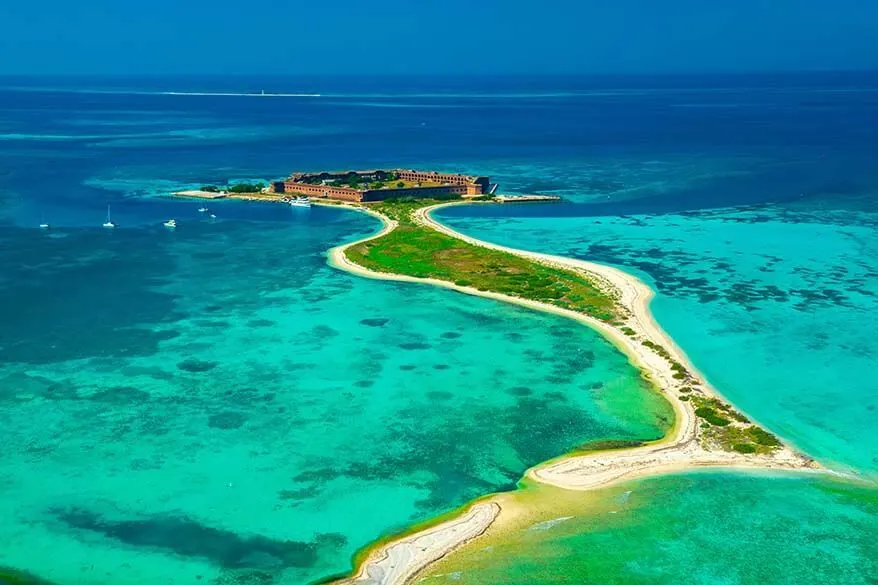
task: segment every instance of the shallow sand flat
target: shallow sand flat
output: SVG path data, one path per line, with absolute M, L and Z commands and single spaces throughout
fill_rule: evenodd
M 482 534 L 500 514 L 500 506 L 493 502 L 474 504 L 466 513 L 451 520 L 397 541 L 379 549 L 363 563 L 358 573 L 347 581 L 361 585 L 388 585 L 407 582 L 420 571 L 455 548 Z

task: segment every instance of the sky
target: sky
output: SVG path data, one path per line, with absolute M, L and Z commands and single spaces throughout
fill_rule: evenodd
M 0 0 L 0 74 L 152 74 L 456 74 L 679 73 L 878 69 L 878 0 L 181 0 Z

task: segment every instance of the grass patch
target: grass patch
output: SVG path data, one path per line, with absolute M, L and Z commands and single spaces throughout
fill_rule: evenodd
M 399 222 L 398 227 L 383 237 L 348 248 L 346 254 L 351 261 L 375 271 L 442 280 L 484 291 L 490 291 L 541 302 L 582 313 L 606 322 L 612 322 L 617 318 L 620 310 L 614 298 L 603 291 L 589 278 L 573 271 L 551 267 L 509 253 L 470 244 L 418 224 L 412 219 L 413 212 L 438 201 L 399 199 L 371 204 L 371 208 Z

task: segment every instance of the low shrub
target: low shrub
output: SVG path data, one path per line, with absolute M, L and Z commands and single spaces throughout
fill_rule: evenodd
M 774 435 L 758 427 L 754 426 L 747 429 L 747 433 L 757 444 L 765 446 L 779 446 L 781 443 L 779 439 Z
M 730 408 L 726 411 L 728 415 L 738 422 L 744 423 L 748 423 L 750 422 L 748 418 L 742 414 Z
M 258 193 L 265 187 L 264 183 L 258 182 L 260 183 L 240 183 L 230 186 L 228 189 L 229 192 L 238 194 L 241 193 Z
M 696 409 L 695 414 L 715 426 L 726 426 L 730 424 L 729 420 L 720 416 L 716 411 L 709 407 L 703 406 Z
M 747 454 L 751 454 L 756 452 L 756 448 L 754 445 L 747 443 L 738 443 L 733 445 L 733 450 L 740 453 Z

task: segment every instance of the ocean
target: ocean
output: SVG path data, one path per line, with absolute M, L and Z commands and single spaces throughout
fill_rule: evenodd
M 424 286 L 363 280 L 326 266 L 326 250 L 379 229 L 368 216 L 340 210 L 235 202 L 202 203 L 168 199 L 168 192 L 209 183 L 283 177 L 292 171 L 389 166 L 488 174 L 507 192 L 561 194 L 564 204 L 467 207 L 441 213 L 451 225 L 490 241 L 614 264 L 641 276 L 656 289 L 655 316 L 720 391 L 756 420 L 829 466 L 872 476 L 878 466 L 878 444 L 869 429 L 878 394 L 874 372 L 878 171 L 875 167 L 878 76 L 866 73 L 775 77 L 299 79 L 48 79 L 0 79 L 0 295 L 0 411 L 9 444 L 1 456 L 0 565 L 58 583 L 308 583 L 349 572 L 354 554 L 375 540 L 455 509 L 484 494 L 513 489 L 526 468 L 595 440 L 656 438 L 667 429 L 668 406 L 647 389 L 625 357 L 590 330 L 563 319 Z M 637 530 L 603 525 L 599 531 L 627 558 L 670 538 L 691 549 L 728 504 L 713 478 L 701 491 L 685 476 L 658 479 L 650 502 L 677 493 L 673 506 L 641 504 Z M 875 529 L 874 513 L 860 514 L 871 490 L 769 478 L 757 480 L 778 495 L 752 512 L 759 526 L 816 523 L 821 505 L 780 506 L 785 494 L 811 501 L 834 494 L 834 519 L 856 516 L 858 528 Z M 786 583 L 766 567 L 804 549 L 776 536 L 754 562 L 765 583 Z M 831 534 L 856 565 L 872 555 L 851 529 Z M 660 570 L 667 579 L 691 568 L 682 554 L 670 556 Z M 694 525 L 672 534 L 660 530 L 670 515 Z M 566 547 L 556 562 L 583 563 L 581 549 Z M 739 562 L 732 554 L 714 568 L 732 572 Z M 721 473 L 747 490 L 758 481 Z M 694 492 L 704 513 L 686 515 Z M 117 230 L 101 229 L 109 205 Z M 173 216 L 180 226 L 171 233 L 160 224 Z

